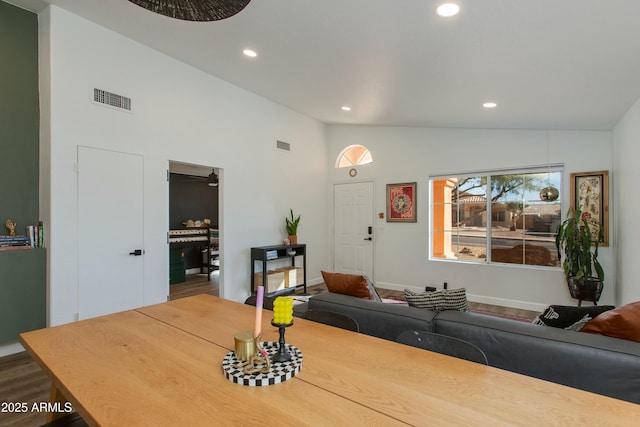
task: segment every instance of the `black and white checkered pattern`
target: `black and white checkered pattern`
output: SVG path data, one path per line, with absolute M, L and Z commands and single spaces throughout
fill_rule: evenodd
M 222 364 L 224 374 L 226 378 L 235 383 L 248 386 L 266 386 L 280 383 L 292 378 L 301 370 L 303 357 L 301 351 L 292 345 L 285 344 L 286 348 L 291 355 L 291 359 L 286 362 L 271 362 L 271 368 L 269 373 L 245 374 L 243 369 L 242 362 L 235 357 L 235 352 L 231 351 L 224 358 Z M 278 342 L 271 341 L 260 344 L 270 357 L 278 351 L 279 346 Z

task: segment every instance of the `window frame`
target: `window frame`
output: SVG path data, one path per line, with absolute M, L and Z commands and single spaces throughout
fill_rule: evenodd
M 492 196 L 491 192 L 492 188 L 491 181 L 493 176 L 513 174 L 533 174 L 560 173 L 560 179 L 557 187 L 560 194 L 558 201 L 560 205 L 560 221 L 562 220 L 565 207 L 564 187 L 565 175 L 564 164 L 551 164 L 547 165 L 516 168 L 487 170 L 472 172 L 429 175 L 429 213 L 428 236 L 428 261 L 435 261 L 472 264 L 477 265 L 509 266 L 519 268 L 540 268 L 557 270 L 562 268 L 559 262 L 556 266 L 492 261 L 491 246 L 493 237 L 492 232 L 493 215 L 492 208 L 497 203 L 491 201 Z M 434 181 L 466 178 L 470 177 L 486 178 L 484 191 L 486 219 L 485 232 L 485 258 L 481 260 L 474 260 L 434 256 L 434 237 L 435 233 L 434 222 Z M 451 228 L 451 237 L 454 236 L 455 231 L 459 231 L 460 227 Z

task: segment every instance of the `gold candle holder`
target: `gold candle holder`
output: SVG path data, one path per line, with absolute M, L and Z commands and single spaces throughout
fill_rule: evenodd
M 257 355 L 258 351 L 257 352 L 256 342 L 253 335 L 253 331 L 249 330 L 244 331 L 240 331 L 234 335 L 235 347 L 235 355 L 237 360 L 246 362 L 251 361 L 251 359 Z

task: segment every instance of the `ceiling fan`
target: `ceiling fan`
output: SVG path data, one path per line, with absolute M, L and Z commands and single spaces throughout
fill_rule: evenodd
M 251 0 L 128 0 L 132 3 L 158 14 L 181 20 L 203 22 L 215 21 L 228 18 L 238 13 L 244 9 Z

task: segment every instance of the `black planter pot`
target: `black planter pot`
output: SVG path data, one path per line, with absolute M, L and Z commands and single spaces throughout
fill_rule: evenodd
M 570 291 L 571 297 L 578 300 L 578 306 L 580 306 L 582 301 L 592 301 L 596 306 L 603 289 L 603 283 L 597 278 L 584 278 L 578 279 L 575 277 L 568 277 L 568 286 Z

